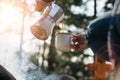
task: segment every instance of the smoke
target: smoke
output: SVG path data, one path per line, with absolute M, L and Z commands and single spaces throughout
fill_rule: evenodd
M 27 54 L 25 53 L 21 53 L 20 55 L 20 52 L 12 51 L 10 53 L 9 49 L 8 52 L 4 53 L 7 55 L 0 55 L 5 58 L 0 60 L 2 61 L 1 62 L 5 63 L 3 64 L 2 64 L 16 79 L 17 80 L 75 80 L 72 76 L 64 75 L 65 74 L 60 75 L 56 73 L 52 73 L 51 71 L 51 74 L 47 74 L 41 69 L 42 68 L 33 64 L 29 57 L 30 57 L 31 53 Z M 5 59 L 7 60 L 4 60 Z

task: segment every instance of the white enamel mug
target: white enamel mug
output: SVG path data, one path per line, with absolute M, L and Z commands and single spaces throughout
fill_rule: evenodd
M 70 48 L 71 42 L 71 34 L 69 33 L 58 33 L 57 35 L 56 33 L 55 43 L 56 49 L 60 51 L 67 52 L 71 51 L 71 46 Z

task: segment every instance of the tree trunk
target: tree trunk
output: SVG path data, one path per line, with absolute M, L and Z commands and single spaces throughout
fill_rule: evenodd
M 97 16 L 97 2 L 98 1 L 94 0 L 94 18 L 98 17 Z
M 55 71 L 56 63 L 57 63 L 56 60 L 55 56 L 57 52 L 56 53 L 55 42 L 55 32 L 57 28 L 58 27 L 54 27 L 51 37 L 52 37 L 51 40 L 51 44 L 49 49 L 48 60 L 48 72 Z

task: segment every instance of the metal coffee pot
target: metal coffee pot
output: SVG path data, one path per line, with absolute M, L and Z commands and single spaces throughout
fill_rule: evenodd
M 56 4 L 52 3 L 51 5 L 47 7 L 38 21 L 30 27 L 30 29 L 33 35 L 37 38 L 41 40 L 45 40 L 48 39 L 48 38 L 52 31 L 56 23 L 58 23 L 63 19 L 64 15 L 64 13 L 61 7 Z
M 36 11 L 40 11 L 44 10 L 47 6 L 53 2 L 55 0 L 35 0 L 36 4 L 35 5 L 35 9 Z

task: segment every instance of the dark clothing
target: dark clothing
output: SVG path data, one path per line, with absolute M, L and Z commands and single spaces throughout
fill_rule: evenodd
M 118 57 L 120 57 L 120 15 L 117 15 L 111 16 L 110 12 L 109 14 L 108 14 L 105 16 L 101 18 L 97 19 L 91 23 L 88 27 L 88 31 L 86 35 L 87 42 L 90 47 L 93 51 L 93 52 L 97 54 L 97 53 L 101 53 L 99 55 L 103 56 L 102 57 L 104 56 L 107 60 L 109 59 L 108 55 L 108 51 L 107 47 L 108 37 L 111 37 L 111 43 L 113 51 L 115 52 Z M 112 25 L 113 27 L 111 31 L 111 36 L 108 36 L 108 31 L 110 31 L 110 26 Z
M 55 0 L 42 0 L 48 3 L 49 3 L 53 1 Z
M 0 65 L 0 80 L 16 80 L 12 75 L 12 74 L 8 72 L 5 68 Z

